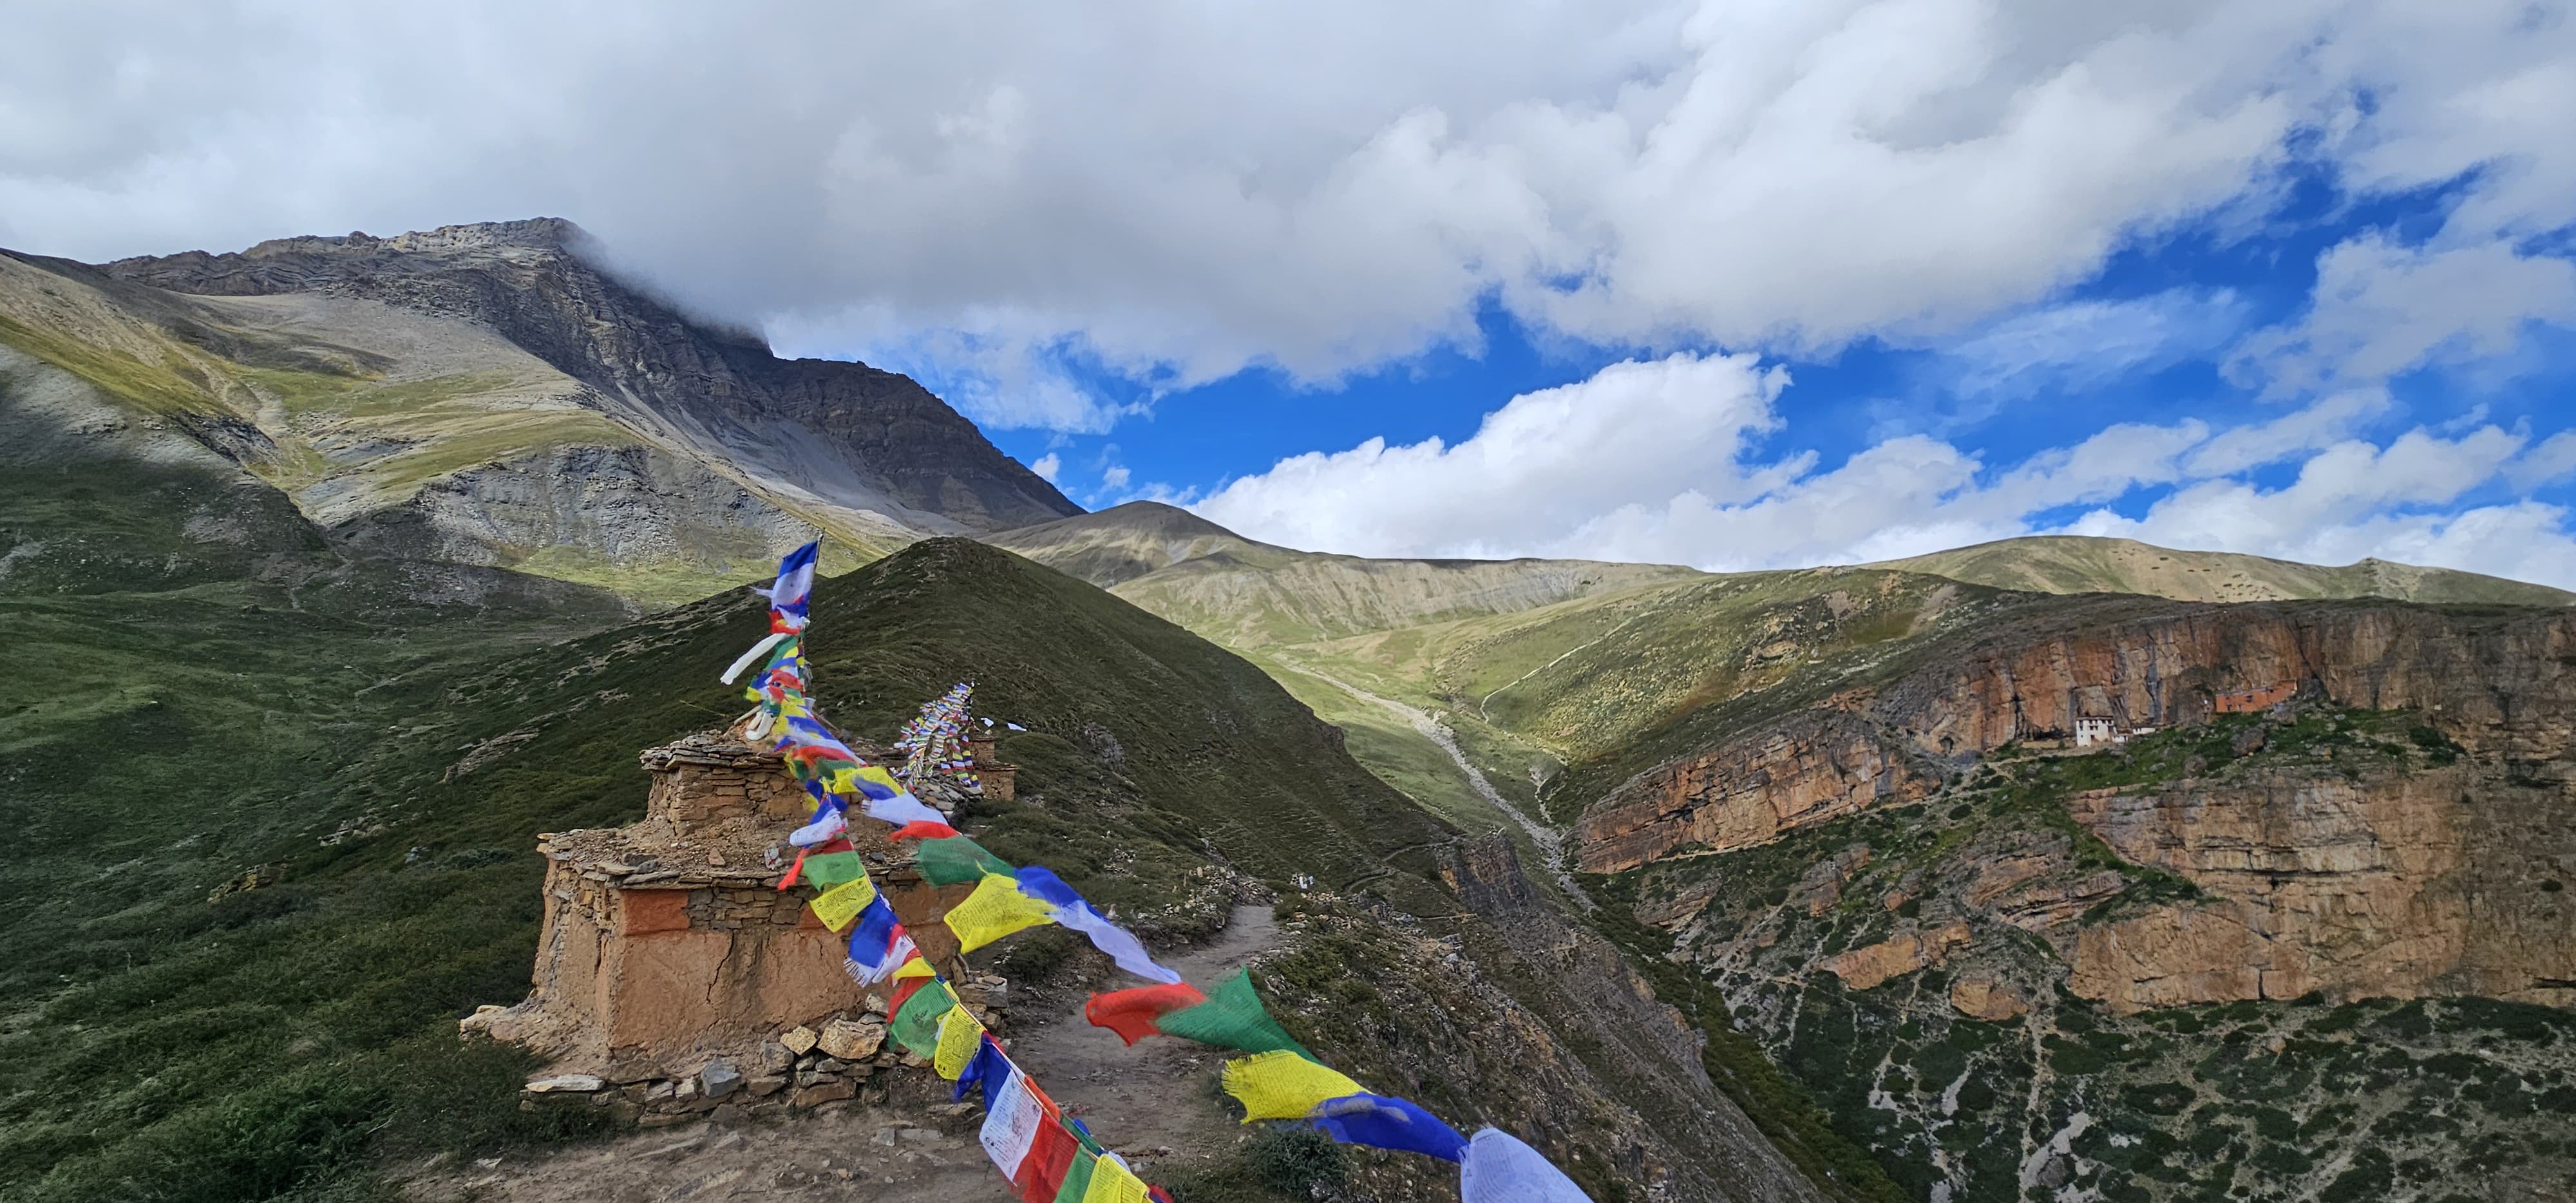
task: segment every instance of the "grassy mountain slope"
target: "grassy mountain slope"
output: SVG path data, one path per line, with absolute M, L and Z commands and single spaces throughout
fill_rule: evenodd
M 2371 559 L 2336 568 L 2238 554 L 2168 549 L 2125 539 L 2066 536 L 2036 536 L 1999 541 L 1872 565 L 1884 569 L 1929 573 L 1989 587 L 2049 593 L 2118 592 L 2191 600 L 2224 602 L 2375 597 L 2436 604 L 2576 605 L 2576 594 L 2540 585 L 2455 570 L 2413 566 Z
M 1568 631 L 1613 613 L 1674 582 L 1705 581 L 1705 575 L 1680 567 L 1545 560 L 1477 561 L 1375 559 L 1301 552 L 1248 540 L 1181 509 L 1152 502 L 1137 503 L 988 537 L 988 541 L 1078 576 L 1251 659 L 1327 720 L 1347 731 L 1349 749 L 1370 770 L 1454 823 L 1513 829 L 1522 855 L 1544 864 L 1548 852 L 1494 803 L 1526 809 L 1535 796 L 1531 768 L 1553 766 L 1547 753 L 1493 725 L 1448 716 L 1452 699 L 1437 686 L 1424 649 L 1534 625 Z
M 1643 583 L 1693 578 L 1701 574 L 1680 567 L 1549 560 L 1476 561 L 1380 559 L 1301 552 L 1245 539 L 1175 507 L 1136 501 L 1109 510 L 992 536 L 989 541 L 1090 581 L 1209 638 L 1235 647 L 1298 643 L 1423 624 L 1461 616 L 1513 612 Z
M 377 1155 L 563 1138 L 594 1120 L 515 1109 L 524 1062 L 508 1050 L 455 1041 L 457 1015 L 523 993 L 537 922 L 535 832 L 628 821 L 643 805 L 636 750 L 728 720 L 743 703 L 713 675 L 764 627 L 757 598 L 734 593 L 560 644 L 528 645 L 612 621 L 620 606 L 602 594 L 501 572 L 341 557 L 283 496 L 185 441 L 133 430 L 129 456 L 5 474 L 0 614 L 13 646 L 82 672 L 9 674 L 0 706 L 13 842 L 0 873 L 17 919 L 0 940 L 0 984 L 14 1001 L 0 1030 L 0 1199 L 368 1197 Z M 823 705 L 852 732 L 881 735 L 953 679 L 977 680 L 979 708 L 1031 727 L 1002 746 L 1023 767 L 1023 801 L 975 816 L 977 833 L 1002 856 L 1053 866 L 1097 899 L 1166 932 L 1210 919 L 1200 868 L 1220 864 L 1283 888 L 1304 874 L 1336 931 L 1411 943 L 1445 931 L 1490 945 L 1494 989 L 1458 1001 L 1530 1038 L 1534 1014 L 1582 1017 L 1556 994 L 1548 960 L 1517 962 L 1436 878 L 1452 832 L 1342 755 L 1334 733 L 1251 665 L 1085 584 L 975 543 L 935 539 L 817 586 L 813 651 Z M 1570 1137 L 1612 1120 L 1618 1069 L 1606 1047 L 1568 1053 L 1546 1082 L 1455 1078 L 1432 1016 L 1391 1015 L 1366 1027 L 1300 1027 L 1374 1079 L 1456 1103 L 1459 1121 L 1541 1122 Z M 1460 970 L 1404 954 L 1404 992 L 1437 1000 Z M 1294 963 L 1302 989 L 1349 993 L 1315 951 Z M 1577 1172 L 1604 1190 L 1615 1167 L 1595 1160 Z M 86 434 L 52 449 L 98 450 Z
M 84 380 L 134 421 L 177 429 L 283 491 L 338 544 L 377 556 L 499 567 L 605 588 L 649 608 L 700 598 L 819 533 L 833 538 L 832 568 L 845 569 L 927 534 L 1009 526 L 1079 512 L 1047 483 L 990 447 L 976 428 L 907 378 L 852 363 L 776 359 L 758 339 L 693 322 L 595 267 L 585 236 L 565 222 L 535 221 L 449 228 L 395 238 L 284 239 L 235 255 L 190 254 L 96 266 L 0 251 L 0 351 Z

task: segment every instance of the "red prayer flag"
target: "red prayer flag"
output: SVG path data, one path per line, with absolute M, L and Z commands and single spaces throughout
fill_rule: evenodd
M 1040 1124 L 1036 1139 L 1021 1162 L 1015 1184 L 1024 1203 L 1052 1203 L 1080 1146 L 1078 1141 L 1051 1112 Z
M 1160 1033 L 1156 1021 L 1170 1012 L 1206 1003 L 1207 995 L 1185 982 L 1147 986 L 1094 995 L 1085 1004 L 1085 1016 L 1092 1025 L 1106 1028 L 1118 1034 L 1130 1046 L 1147 1036 Z
M 938 839 L 955 838 L 960 834 L 952 826 L 926 820 L 918 820 L 902 825 L 889 834 L 889 839 L 895 841 L 910 839 Z

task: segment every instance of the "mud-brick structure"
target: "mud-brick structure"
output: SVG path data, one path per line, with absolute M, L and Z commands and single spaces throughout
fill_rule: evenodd
M 693 735 L 640 755 L 651 780 L 644 819 L 625 827 L 541 835 L 540 848 L 549 861 L 531 995 L 519 1005 L 478 1014 L 467 1027 L 549 1056 L 548 1080 L 597 1077 L 608 1083 L 688 1078 L 714 1060 L 758 1066 L 787 1033 L 826 1027 L 836 1018 L 858 1023 L 871 1010 L 868 994 L 845 973 L 842 942 L 804 907 L 811 890 L 775 888 L 796 853 L 786 837 L 805 820 L 805 795 L 774 753 L 726 733 Z M 878 884 L 932 962 L 963 982 L 952 936 L 936 920 L 962 891 L 931 889 L 871 822 L 860 820 L 848 834 Z
M 968 735 L 965 741 L 971 755 L 974 770 L 982 796 L 996 801 L 1012 801 L 1015 797 L 1015 778 L 1018 766 L 1000 762 L 996 753 L 997 737 L 987 730 Z

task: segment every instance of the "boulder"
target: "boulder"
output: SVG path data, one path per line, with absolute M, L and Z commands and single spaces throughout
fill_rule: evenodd
M 730 1095 L 743 1086 L 745 1077 L 728 1061 L 720 1059 L 711 1062 L 701 1070 L 698 1078 L 701 1094 L 710 1099 L 717 1099 Z
M 811 1028 L 800 1025 L 785 1033 L 780 1038 L 780 1042 L 793 1054 L 801 1056 L 810 1052 L 815 1048 L 819 1038 L 817 1033 Z
M 817 1045 L 826 1055 L 844 1062 L 855 1062 L 873 1056 L 883 1044 L 887 1028 L 880 1022 L 836 1019 L 824 1026 L 817 1039 Z

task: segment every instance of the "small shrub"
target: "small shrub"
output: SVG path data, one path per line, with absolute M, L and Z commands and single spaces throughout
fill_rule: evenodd
M 1301 1125 L 1268 1125 L 1246 1143 L 1243 1155 L 1247 1168 L 1265 1185 L 1288 1194 L 1306 1196 L 1317 1194 L 1319 1189 L 1341 1185 L 1350 1167 L 1344 1149 L 1318 1130 Z

